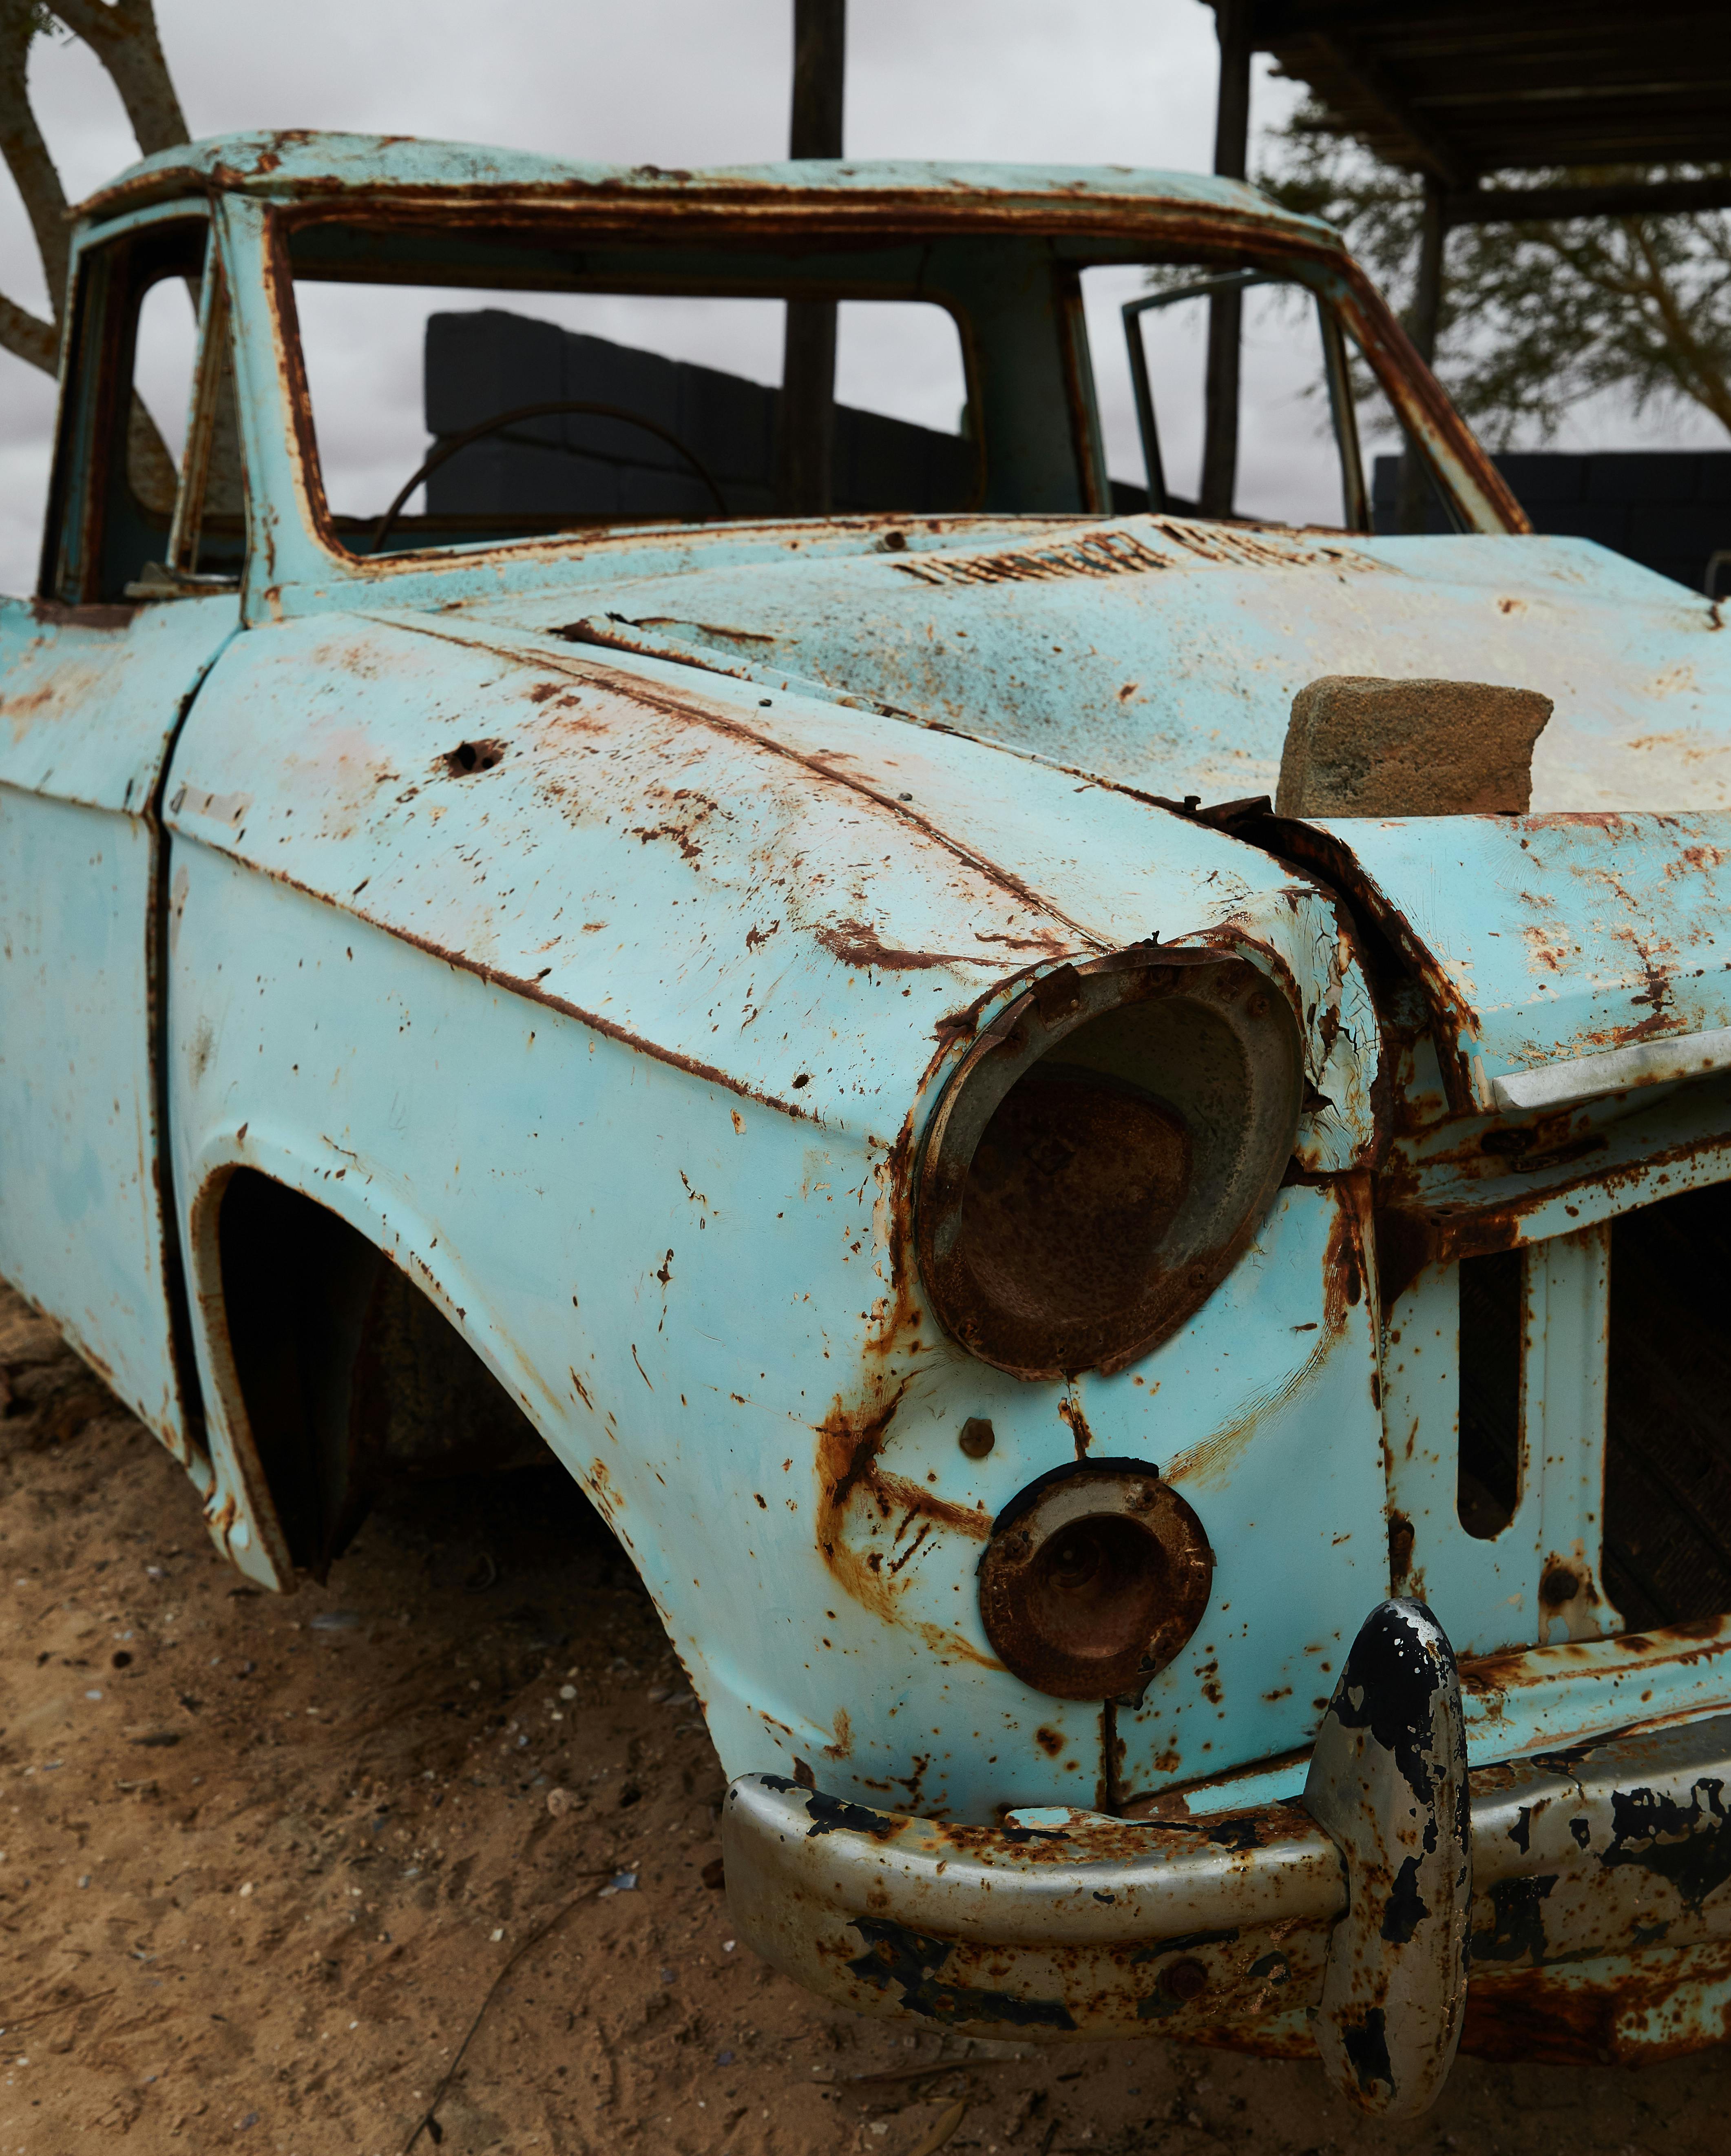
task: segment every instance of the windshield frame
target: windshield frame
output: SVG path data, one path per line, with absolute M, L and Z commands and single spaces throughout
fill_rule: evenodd
M 678 198 L 489 202 L 484 212 L 458 198 L 402 204 L 362 190 L 291 207 L 233 192 L 218 192 L 213 207 L 224 252 L 248 464 L 254 540 L 245 586 L 249 619 L 351 603 L 363 588 L 397 603 L 448 603 L 454 576 L 494 591 L 544 583 L 551 565 L 580 556 L 597 570 L 608 551 L 634 552 L 652 543 L 673 559 L 730 539 L 739 546 L 857 550 L 861 536 L 910 519 L 885 515 L 603 527 L 586 534 L 514 539 L 377 557 L 356 556 L 335 542 L 325 505 L 294 312 L 289 235 L 300 223 L 335 217 L 457 233 L 473 225 L 604 239 L 689 245 L 694 232 L 762 246 L 943 239 L 1037 238 L 1078 273 L 1085 264 L 1167 259 L 1256 270 L 1310 288 L 1329 308 L 1370 369 L 1465 531 L 1508 534 L 1530 529 L 1517 502 L 1363 271 L 1322 227 L 1314 242 L 1283 224 L 1262 232 L 1246 216 L 1165 204 L 1042 203 L 1038 211 L 930 199 L 867 206 L 817 191 L 757 208 Z M 1068 387 L 1072 420 L 1091 453 L 1078 459 L 1087 496 L 1065 521 L 1110 515 L 1084 341 Z M 990 508 L 926 521 L 963 531 L 1052 517 Z M 977 360 L 960 322 L 971 398 Z

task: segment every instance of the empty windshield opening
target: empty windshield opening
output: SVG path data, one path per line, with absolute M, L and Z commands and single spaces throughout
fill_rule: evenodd
M 337 543 L 361 555 L 499 542 L 617 526 L 761 518 L 778 513 L 777 455 L 786 303 L 781 296 L 696 290 L 609 290 L 592 256 L 581 291 L 487 282 L 374 281 L 352 275 L 296 274 L 294 306 L 325 506 Z M 980 451 L 968 417 L 969 388 L 958 323 L 948 309 L 928 300 L 842 297 L 837 304 L 835 400 L 830 436 L 830 506 L 834 514 L 952 512 L 974 506 L 981 491 Z

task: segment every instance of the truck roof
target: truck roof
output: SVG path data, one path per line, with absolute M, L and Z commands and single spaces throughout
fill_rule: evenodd
M 689 203 L 761 213 L 825 203 L 840 215 L 935 214 L 944 223 L 1008 222 L 1098 228 L 1127 218 L 1142 228 L 1169 223 L 1192 234 L 1203 226 L 1243 236 L 1247 228 L 1306 247 L 1340 249 L 1339 236 L 1321 221 L 1288 212 L 1248 183 L 1206 175 L 1119 166 L 1078 167 L 939 162 L 801 161 L 694 170 L 580 162 L 520 150 L 397 136 L 295 130 L 217 135 L 161 151 L 127 169 L 80 205 L 83 216 L 94 218 L 183 195 L 206 197 L 214 189 L 291 203 L 351 196 L 436 204 L 443 198 L 548 207 L 589 202 Z

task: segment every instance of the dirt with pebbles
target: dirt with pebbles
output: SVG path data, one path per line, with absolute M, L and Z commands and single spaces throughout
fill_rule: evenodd
M 328 1584 L 278 1599 L 251 1590 L 213 1553 L 181 1471 L 16 1295 L 0 1291 L 0 2155 L 55 2156 L 126 2137 L 131 2148 L 382 2156 L 479 2152 L 871 2152 L 1196 2156 L 1242 2143 L 1279 2156 L 1402 2150 L 1694 2156 L 1723 2148 L 1731 2077 L 1723 2052 L 1631 2072 L 1459 2065 L 1438 2110 L 1416 2127 L 1379 2128 L 1332 2096 L 1316 2067 L 1147 2042 L 1050 2048 L 978 2043 L 827 2009 L 735 1943 L 714 1877 L 721 1774 L 687 1681 L 631 1568 L 578 1491 L 556 1470 L 426 1489 L 375 1515 Z

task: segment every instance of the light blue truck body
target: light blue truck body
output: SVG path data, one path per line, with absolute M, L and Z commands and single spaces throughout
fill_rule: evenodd
M 1027 1806 L 1206 1820 L 1292 1796 L 1353 1635 L 1390 1588 L 1421 1594 L 1462 1656 L 1475 1768 L 1731 1704 L 1731 1638 L 1717 1621 L 1630 1641 L 1598 1579 L 1609 1221 L 1731 1168 L 1731 1078 L 1686 1045 L 1731 1026 L 1731 646 L 1711 605 L 1583 542 L 1535 539 L 1330 234 L 1232 184 L 1160 175 L 786 166 L 715 175 L 620 172 L 445 146 L 313 136 L 220 141 L 149 160 L 87 208 L 74 273 L 152 223 L 209 220 L 223 276 L 246 474 L 244 563 L 235 578 L 116 601 L 44 590 L 0 607 L 0 1262 L 192 1475 L 216 1542 L 253 1580 L 288 1589 L 295 1573 L 225 1327 L 222 1199 L 244 1169 L 335 1214 L 422 1289 L 606 1515 L 657 1601 L 730 1775 L 770 1772 L 878 1810 L 981 1827 Z M 1249 250 L 1328 296 L 1387 380 L 1465 528 L 1447 539 L 1313 532 L 1109 512 L 1096 429 L 1041 501 L 953 514 L 638 528 L 369 557 L 336 542 L 322 506 L 274 250 L 281 219 L 341 200 L 388 216 L 517 213 L 687 249 L 810 225 L 812 256 L 869 238 L 935 250 L 955 290 L 995 288 L 967 250 Z M 1291 1172 L 1244 1253 L 1186 1322 L 1129 1368 L 1032 1380 L 988 1366 L 943 1329 L 910 1255 L 911 1188 L 927 1116 L 971 1040 L 1043 973 L 1150 942 L 1246 957 L 1294 1013 L 1308 1091 Z M 1196 1510 L 1216 1560 L 1205 1620 L 1134 1706 L 1047 1697 L 1006 1670 L 981 1628 L 974 1578 L 996 1517 L 1025 1484 L 1083 1454 L 1150 1462 Z M 1534 757 L 1532 815 L 1325 824 L 1304 862 L 1175 805 L 1272 793 L 1293 694 L 1324 674 L 1440 676 L 1538 687 L 1557 706 Z M 1452 1453 L 1460 1254 L 1529 1246 L 1526 1471 L 1508 1527 L 1478 1538 L 1457 1515 Z M 1573 1102 L 1575 1150 L 1537 1164 L 1478 1143 L 1512 1119 L 1498 1081 L 1656 1042 L 1685 1060 Z M 89 396 L 67 375 L 55 516 L 87 481 Z M 1687 1998 L 1690 2028 L 1714 2034 L 1731 1992 L 1716 1960 Z M 1006 429 L 1040 379 L 977 362 Z M 1365 949 L 1366 922 L 1406 963 L 1393 1008 Z M 1580 1590 L 1559 1608 L 1540 1589 L 1564 1558 Z M 1378 1245 L 1398 1228 L 1413 1252 L 1393 1281 Z M 972 1458 L 956 1432 L 983 1417 L 996 1442 Z

